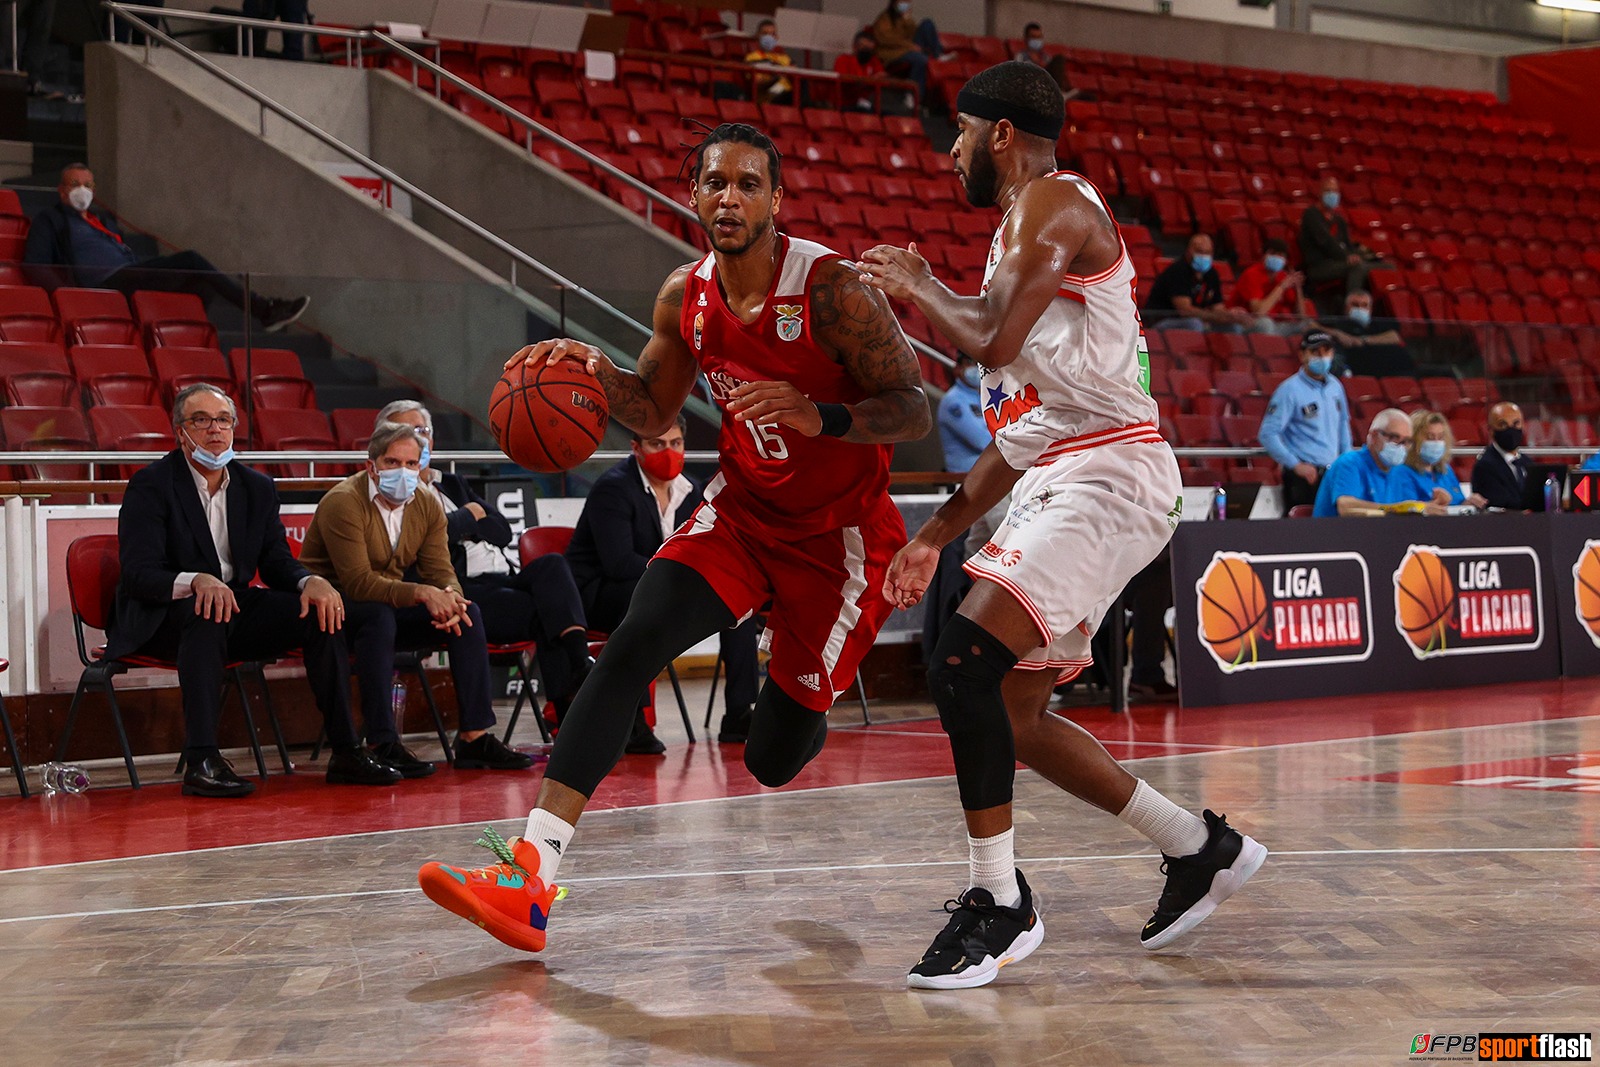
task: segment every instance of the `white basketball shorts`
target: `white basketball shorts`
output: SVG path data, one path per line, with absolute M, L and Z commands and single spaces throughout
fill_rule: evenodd
M 1043 634 L 1043 644 L 1019 662 L 1018 669 L 1056 670 L 1064 682 L 1092 663 L 1089 640 L 1112 603 L 1129 581 L 1156 557 L 1169 540 L 1181 514 L 1181 479 L 1172 451 L 1165 443 L 1131 443 L 1091 447 L 1026 471 L 1013 489 L 1010 511 L 989 541 L 963 565 L 975 579 L 993 581 L 1014 595 Z

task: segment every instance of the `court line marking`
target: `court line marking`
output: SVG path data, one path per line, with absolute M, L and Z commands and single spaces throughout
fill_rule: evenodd
M 506 823 L 524 823 L 525 815 L 493 819 L 314 836 L 302 838 L 223 845 L 128 856 L 111 857 L 14 868 L 0 869 L 0 876 L 97 864 L 116 863 L 283 845 L 304 844 L 379 835 L 470 828 Z M 1225 748 L 1214 751 L 1181 752 L 1127 758 L 1117 762 L 1127 764 L 1339 744 L 1565 723 L 1597 719 L 1600 715 L 1585 714 L 1556 718 L 1379 734 Z M 758 797 L 773 799 L 801 796 L 821 791 L 951 781 L 954 774 L 882 781 L 834 784 L 745 794 L 603 808 L 584 813 L 590 820 L 609 812 L 628 812 L 743 800 Z
M 642 874 L 599 876 L 561 881 L 567 887 L 632 882 L 665 881 L 730 877 L 762 877 L 774 875 L 882 871 L 968 865 L 968 859 L 945 860 L 688 871 L 673 871 Z M 298 903 L 418 894 L 422 891 L 416 886 L 392 889 L 221 900 L 0 918 L 0 925 L 47 921 L 289 903 Z M 1600 853 L 1600 846 L 1512 847 L 1463 847 L 1296 850 L 1272 851 L 1269 857 L 1278 860 L 1404 855 L 1559 854 Z M 1030 867 L 1061 866 L 1071 864 L 1137 860 L 1145 863 L 1154 860 L 1157 853 L 1145 851 L 1131 853 L 1027 858 L 1024 862 Z
M 1214 751 L 1234 751 L 1247 746 L 1170 742 L 1166 741 L 1096 737 L 1102 745 L 1126 745 Z M 947 743 L 947 737 L 943 732 L 927 731 L 896 730 L 891 728 L 857 727 L 830 730 L 830 735 L 835 733 L 868 736 L 890 736 L 932 739 Z

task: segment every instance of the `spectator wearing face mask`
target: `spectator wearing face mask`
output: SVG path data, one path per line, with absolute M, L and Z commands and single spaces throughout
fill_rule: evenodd
M 1347 398 L 1341 382 L 1330 374 L 1333 354 L 1332 339 L 1322 331 L 1309 331 L 1301 341 L 1301 371 L 1282 382 L 1275 390 L 1257 436 L 1266 450 L 1283 468 L 1282 485 L 1285 509 L 1314 502 L 1318 496 L 1318 486 L 1329 466 L 1352 445 Z
M 1365 290 L 1357 289 L 1345 295 L 1345 315 L 1316 325 L 1331 335 L 1338 344 L 1345 368 L 1352 374 L 1376 376 L 1412 376 L 1416 368 L 1393 319 L 1373 319 L 1373 296 Z
M 1066 57 L 1062 54 L 1050 55 L 1047 51 L 1043 30 L 1038 23 L 1030 23 L 1025 27 L 1023 40 L 1024 48 L 1013 57 L 1016 61 L 1030 63 L 1044 69 L 1055 81 L 1064 93 L 1069 93 L 1071 89 L 1066 70 Z
M 1251 318 L 1249 327 L 1253 332 L 1268 333 L 1295 332 L 1301 320 L 1301 289 L 1305 275 L 1288 269 L 1288 244 L 1280 239 L 1274 238 L 1265 241 L 1263 259 L 1244 269 L 1236 279 L 1231 304 L 1248 312 Z
M 887 7 L 872 23 L 870 29 L 876 43 L 878 56 L 890 76 L 911 80 L 917 85 L 919 97 L 926 99 L 928 65 L 930 60 L 946 57 L 935 24 L 926 18 L 919 23 L 913 16 L 911 0 L 889 0 Z
M 1318 488 L 1313 517 L 1337 517 L 1367 512 L 1392 502 L 1390 472 L 1403 464 L 1414 439 L 1410 421 L 1402 411 L 1390 407 L 1378 413 L 1372 421 L 1364 446 L 1350 450 L 1337 458 L 1329 467 Z
M 1485 499 L 1487 506 L 1511 510 L 1523 510 L 1525 483 L 1530 474 L 1528 460 L 1519 453 L 1525 439 L 1523 414 L 1517 404 L 1502 401 L 1492 406 L 1486 415 L 1492 443 L 1483 452 L 1473 467 L 1471 481 L 1474 491 Z
M 1314 285 L 1341 281 L 1345 293 L 1366 289 L 1367 275 L 1379 261 L 1368 249 L 1351 238 L 1347 218 L 1340 212 L 1341 196 L 1338 179 L 1330 175 L 1322 180 L 1318 203 L 1309 206 L 1302 215 L 1299 237 L 1305 276 Z
M 984 415 L 981 393 L 982 367 L 971 357 L 962 352 L 958 359 L 956 377 L 940 403 L 937 421 L 945 459 L 945 470 L 961 474 L 971 469 L 979 454 L 993 439 Z
M 1184 258 L 1175 261 L 1158 276 L 1144 307 L 1145 321 L 1160 329 L 1203 330 L 1207 328 L 1237 332 L 1254 320 L 1248 311 L 1225 306 L 1220 277 L 1214 266 L 1212 241 L 1209 235 L 1200 233 L 1190 237 Z
M 60 284 L 117 289 L 127 294 L 140 290 L 191 292 L 203 299 L 216 298 L 244 311 L 248 303 L 243 289 L 228 275 L 222 273 L 198 252 L 190 250 L 146 258 L 130 248 L 115 219 L 95 206 L 95 178 L 86 163 L 71 163 L 61 171 L 57 202 L 37 213 L 31 221 L 23 261 L 32 267 L 61 269 L 29 271 L 36 284 L 52 288 Z M 255 292 L 249 297 L 248 310 L 268 333 L 285 328 L 301 316 L 309 304 L 309 296 L 273 300 Z
M 396 651 L 430 651 L 442 646 L 447 652 L 459 710 L 459 730 L 454 747 L 456 769 L 526 770 L 532 758 L 509 749 L 495 735 L 485 628 L 479 607 L 466 599 L 451 563 L 445 514 L 433 493 L 418 493 L 424 438 L 411 426 L 391 422 L 377 425 L 369 442 L 367 467 L 331 488 L 320 501 L 307 531 L 300 561 L 308 571 L 330 581 L 344 598 L 348 638 L 358 679 L 365 736 L 376 757 L 409 779 L 432 775 L 435 765 L 414 755 L 401 741 L 391 702 Z
M 1390 499 L 1396 501 L 1415 500 L 1429 502 L 1429 514 L 1443 513 L 1445 507 L 1466 503 L 1482 508 L 1487 502 L 1480 494 L 1466 495 L 1450 464 L 1454 443 L 1447 418 L 1438 412 L 1419 410 L 1411 415 L 1412 444 L 1407 451 L 1404 463 L 1390 471 Z
M 837 56 L 832 69 L 840 76 L 840 94 L 842 106 L 845 110 L 872 112 L 880 110 L 881 89 L 872 85 L 886 76 L 884 65 L 878 57 L 875 41 L 870 31 L 864 29 L 855 36 L 851 52 Z
M 745 55 L 745 63 L 788 67 L 792 65 L 792 60 L 779 44 L 774 20 L 767 19 L 760 22 L 757 28 L 756 47 Z M 793 102 L 792 84 L 786 79 L 772 74 L 762 73 L 754 75 L 754 99 L 758 102 L 786 105 Z

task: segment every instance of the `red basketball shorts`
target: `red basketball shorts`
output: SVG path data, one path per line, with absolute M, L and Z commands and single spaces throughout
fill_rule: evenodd
M 757 524 L 719 515 L 713 503 L 704 504 L 657 552 L 656 558 L 671 559 L 694 569 L 707 580 L 737 619 L 744 619 L 771 601 L 767 627 L 771 637 L 769 678 L 802 705 L 824 713 L 855 678 L 858 667 L 893 609 L 882 593 L 886 572 L 893 555 L 907 542 L 903 520 L 887 496 L 876 514 L 864 524 L 781 542 Z

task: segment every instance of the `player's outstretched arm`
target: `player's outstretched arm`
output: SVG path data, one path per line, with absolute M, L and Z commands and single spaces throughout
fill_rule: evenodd
M 1016 359 L 1029 332 L 1057 294 L 1062 279 L 1097 226 L 1109 229 L 1115 240 L 1114 225 L 1104 212 L 1067 181 L 1033 181 L 1023 191 L 1007 218 L 1004 236 L 1005 249 L 992 275 L 986 294 L 970 297 L 959 296 L 935 278 L 913 243 L 907 250 L 880 244 L 863 254 L 861 279 L 890 296 L 914 303 L 940 332 L 987 368 L 1003 367 Z
M 531 366 L 542 362 L 555 363 L 564 359 L 582 363 L 599 381 L 606 394 L 612 418 L 647 439 L 668 432 L 692 388 L 698 371 L 698 362 L 680 334 L 680 315 L 686 283 L 692 264 L 674 271 L 662 286 L 654 305 L 651 337 L 638 358 L 636 372 L 618 368 L 599 348 L 568 338 L 553 339 L 522 348 L 506 362 L 507 369 L 523 360 Z
M 1023 472 L 1008 465 L 993 442 L 985 447 L 957 490 L 924 524 L 894 558 L 886 576 L 884 595 L 889 602 L 899 608 L 911 607 L 922 598 L 937 568 L 940 550 L 961 535 L 991 508 L 1008 496 Z

